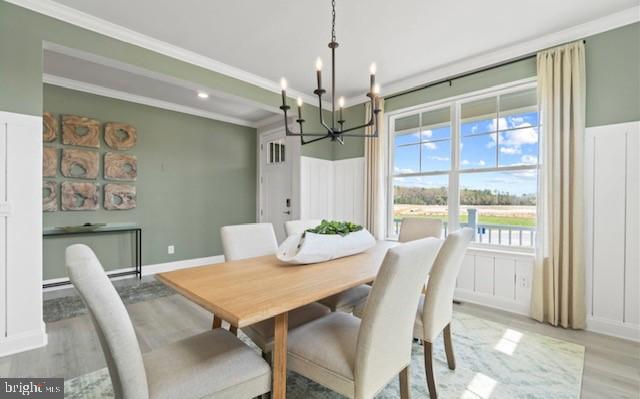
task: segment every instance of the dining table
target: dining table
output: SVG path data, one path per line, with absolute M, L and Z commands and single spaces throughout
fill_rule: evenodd
M 303 265 L 289 264 L 281 261 L 274 255 L 264 256 L 183 269 L 157 274 L 159 280 L 193 302 L 214 314 L 213 329 L 221 326 L 220 319 L 228 322 L 234 330 L 243 328 L 267 319 L 274 318 L 274 339 L 272 355 L 272 371 L 273 375 L 272 398 L 277 399 L 286 399 L 286 389 L 288 313 L 293 310 L 339 293 L 351 288 L 374 281 L 388 249 L 399 244 L 391 241 L 377 241 L 375 245 L 367 251 L 354 255 L 330 260 L 325 262 Z

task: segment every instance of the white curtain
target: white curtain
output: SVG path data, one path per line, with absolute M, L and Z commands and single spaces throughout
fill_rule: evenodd
M 379 99 L 378 102 L 380 111 L 377 115 L 378 139 L 364 139 L 364 227 L 372 233 L 376 239 L 384 239 L 385 233 L 385 178 L 384 174 L 385 170 L 385 147 L 387 142 L 386 133 L 384 127 L 384 99 Z M 365 103 L 365 121 L 368 122 L 371 117 L 371 102 Z M 368 134 L 372 134 L 373 128 L 369 126 L 364 133 Z
M 585 298 L 583 174 L 585 122 L 585 46 L 581 41 L 541 52 L 537 56 L 538 93 L 541 123 L 539 195 L 538 202 L 538 233 L 532 297 L 532 318 L 567 328 L 584 328 L 586 323 Z

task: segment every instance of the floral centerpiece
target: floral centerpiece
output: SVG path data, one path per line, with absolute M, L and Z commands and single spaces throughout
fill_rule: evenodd
M 367 250 L 375 245 L 375 239 L 368 231 L 361 226 L 347 221 L 334 221 L 322 220 L 321 224 L 313 228 L 308 229 L 301 233 L 292 235 L 283 242 L 278 251 L 277 256 L 281 261 L 294 264 L 306 264 L 322 262 L 341 257 L 353 255 Z

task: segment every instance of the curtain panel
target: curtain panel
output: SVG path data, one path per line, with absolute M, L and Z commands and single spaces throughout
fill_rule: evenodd
M 377 116 L 378 135 L 378 139 L 364 139 L 364 227 L 377 239 L 385 239 L 385 183 L 385 148 L 387 141 L 387 134 L 384 127 L 384 99 L 379 99 L 378 106 L 380 110 Z M 371 117 L 371 102 L 365 103 L 365 121 L 368 122 Z M 373 134 L 373 127 L 367 127 L 365 133 L 368 134 Z
M 538 230 L 531 310 L 534 319 L 557 326 L 578 329 L 585 328 L 586 320 L 585 287 L 583 173 L 584 168 L 585 102 L 586 77 L 585 72 L 585 44 L 581 41 L 537 53 L 538 96 L 541 122 L 539 190 L 538 201 Z

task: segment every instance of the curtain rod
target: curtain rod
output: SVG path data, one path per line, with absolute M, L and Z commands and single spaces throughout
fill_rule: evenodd
M 506 61 L 501 63 L 455 75 L 451 77 L 439 80 L 405 91 L 383 97 L 387 100 L 408 94 L 427 89 L 431 87 L 449 82 L 450 87 L 455 79 L 456 80 L 491 70 L 509 65 L 533 58 L 537 57 L 537 53 L 533 53 Z M 586 43 L 586 40 L 582 40 L 583 43 Z

